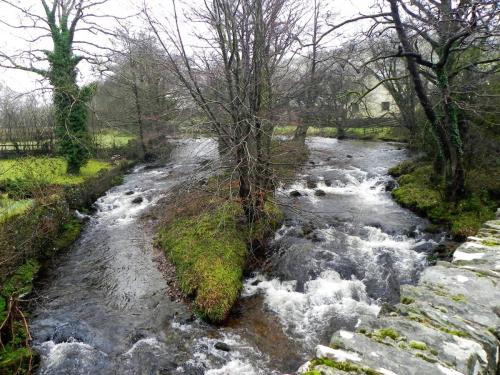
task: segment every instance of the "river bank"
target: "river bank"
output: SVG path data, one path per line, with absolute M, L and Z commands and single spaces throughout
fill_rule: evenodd
M 71 245 L 80 235 L 84 222 L 84 215 L 75 215 L 75 210 L 87 210 L 93 202 L 107 190 L 113 186 L 121 183 L 121 177 L 130 164 L 124 161 L 114 166 L 101 162 L 102 168 L 93 173 L 88 173 L 76 181 L 70 180 L 70 183 L 60 184 L 53 180 L 52 185 L 39 183 L 32 175 L 29 181 L 18 178 L 7 180 L 8 184 L 3 183 L 3 189 L 7 188 L 7 194 L 15 195 L 32 196 L 32 203 L 25 211 L 10 215 L 2 220 L 0 231 L 1 262 L 0 267 L 0 322 L 1 326 L 0 373 L 30 373 L 36 361 L 35 354 L 30 347 L 30 342 L 28 305 L 32 302 L 30 296 L 33 290 L 33 284 L 39 272 L 44 269 L 50 259 Z M 46 160 L 39 159 L 38 164 Z

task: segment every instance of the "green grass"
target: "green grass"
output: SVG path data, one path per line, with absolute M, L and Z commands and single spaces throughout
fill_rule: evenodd
M 476 234 L 484 222 L 493 218 L 498 203 L 491 199 L 487 191 L 471 187 L 469 196 L 456 203 L 447 201 L 442 188 L 436 185 L 431 179 L 433 172 L 432 166 L 428 163 L 422 162 L 407 161 L 389 170 L 389 173 L 396 177 L 400 187 L 392 191 L 392 195 L 397 202 L 403 206 L 409 208 L 423 216 L 427 217 L 433 223 L 443 224 L 448 226 L 452 235 L 458 238 L 463 238 Z
M 0 223 L 10 218 L 24 213 L 33 206 L 34 202 L 32 199 L 27 199 L 17 200 L 9 199 L 7 195 L 2 195 L 4 196 L 0 196 Z
M 14 181 L 19 180 L 27 180 L 39 182 L 44 184 L 71 185 L 80 184 L 90 177 L 96 176 L 101 170 L 111 169 L 111 164 L 103 161 L 95 160 L 91 160 L 83 167 L 79 175 L 68 175 L 66 172 L 67 164 L 65 160 L 61 158 L 49 157 L 28 157 L 30 158 L 10 159 L 0 160 L 0 182 L 8 180 Z
M 98 148 L 102 148 L 104 149 L 120 147 L 126 146 L 132 140 L 136 139 L 136 136 L 132 135 L 129 133 L 122 132 L 114 130 L 109 130 L 100 133 L 95 136 L 95 141 Z

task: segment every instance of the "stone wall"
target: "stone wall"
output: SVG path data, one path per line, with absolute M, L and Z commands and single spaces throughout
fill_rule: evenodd
M 500 208 L 497 212 L 497 219 L 487 222 L 475 237 L 471 237 L 455 251 L 452 263 L 442 262 L 425 270 L 416 286 L 405 285 L 401 287 L 401 302 L 394 306 L 384 306 L 377 318 L 361 317 L 355 332 L 339 331 L 334 334 L 329 347 L 319 345 L 316 350 L 316 358 L 303 365 L 297 373 L 312 375 L 362 374 L 371 375 L 453 375 L 500 374 L 499 360 L 500 318 Z

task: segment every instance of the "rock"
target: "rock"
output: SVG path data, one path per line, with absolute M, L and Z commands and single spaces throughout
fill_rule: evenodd
M 324 182 L 325 186 L 330 187 L 332 186 L 332 181 L 329 179 L 325 179 Z
M 493 220 L 484 224 L 480 232 L 458 247 L 454 254 L 452 263 L 441 261 L 423 271 L 416 285 L 402 285 L 400 303 L 393 305 L 384 304 L 377 317 L 363 314 L 359 319 L 356 332 L 340 330 L 333 335 L 331 345 L 342 350 L 319 346 L 316 351 L 316 358 L 327 358 L 338 362 L 347 361 L 363 369 L 363 373 L 368 373 L 420 375 L 498 374 L 498 361 L 500 325 L 500 291 L 498 287 L 500 256 L 500 220 Z M 320 364 L 311 369 L 322 374 L 329 374 Z M 451 248 L 444 246 L 437 250 L 447 255 Z M 392 265 L 384 260 L 385 269 L 390 269 Z M 391 275 L 382 275 L 381 279 L 389 280 Z
M 315 195 L 318 196 L 325 196 L 326 194 L 326 192 L 324 190 L 318 189 L 316 190 L 315 191 Z
M 292 197 L 301 197 L 302 195 L 299 191 L 295 190 L 292 191 L 288 194 Z
M 353 156 L 349 154 L 345 156 L 348 158 L 353 158 Z
M 314 227 L 311 223 L 306 223 L 301 226 L 302 231 L 303 235 L 306 236 L 310 234 L 314 231 L 315 228 Z
M 398 185 L 396 181 L 391 179 L 392 180 L 387 181 L 385 185 L 385 190 L 387 191 L 391 191 L 398 187 Z
M 227 352 L 231 351 L 231 349 L 229 345 L 223 342 L 217 342 L 214 346 L 216 349 Z
M 142 203 L 144 199 L 142 198 L 144 197 L 139 196 L 135 198 L 131 201 L 134 204 L 138 204 Z
M 309 161 L 310 166 L 311 165 L 315 165 L 315 162 L 313 161 Z
M 128 191 L 124 194 L 127 195 L 132 195 L 136 192 L 132 191 Z
M 306 184 L 307 188 L 311 189 L 315 189 L 317 186 L 317 180 L 316 178 L 312 176 L 308 176 L 307 181 L 306 179 Z

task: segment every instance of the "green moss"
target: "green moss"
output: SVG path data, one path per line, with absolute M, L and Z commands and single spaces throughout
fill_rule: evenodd
M 438 351 L 434 349 L 430 349 L 430 353 L 436 356 L 438 355 Z
M 491 247 L 500 246 L 500 241 L 494 240 L 482 240 L 481 243 L 483 245 Z
M 498 203 L 491 199 L 487 192 L 482 190 L 471 191 L 470 195 L 455 204 L 447 201 L 441 186 L 437 186 L 432 180 L 433 169 L 430 164 L 415 163 L 412 168 L 410 161 L 395 167 L 391 171 L 395 176 L 399 175 L 398 182 L 400 186 L 392 191 L 392 195 L 397 202 L 403 206 L 409 208 L 426 217 L 435 224 L 446 224 L 454 236 L 462 238 L 475 234 L 485 221 L 492 219 Z
M 409 342 L 409 346 L 414 349 L 419 350 L 420 350 L 424 351 L 428 349 L 426 343 L 418 341 L 412 340 Z
M 411 304 L 415 302 L 415 299 L 410 297 L 405 296 L 401 296 L 401 303 L 407 305 Z
M 437 361 L 437 360 L 426 355 L 420 352 L 416 353 L 415 355 L 418 357 L 428 362 L 432 363 L 436 363 Z
M 461 337 L 469 337 L 469 334 L 466 332 L 451 328 L 450 328 L 443 326 L 439 326 L 438 329 L 443 332 L 456 336 Z
M 32 288 L 32 283 L 34 278 L 40 267 L 39 263 L 35 260 L 29 260 L 15 271 L 16 272 L 5 281 L 0 293 L 7 298 L 13 295 L 22 295 L 31 292 Z
M 370 368 L 366 367 L 353 363 L 349 361 L 337 361 L 329 359 L 323 358 L 321 359 L 314 359 L 312 362 L 311 367 L 321 365 L 329 367 L 350 373 L 362 374 L 367 375 L 382 375 L 381 373 Z
M 378 329 L 373 332 L 371 336 L 373 338 L 378 341 L 382 341 L 386 338 L 389 338 L 393 340 L 397 340 L 400 336 L 397 332 L 397 331 L 392 328 L 381 328 L 383 329 Z
M 25 347 L 17 349 L 13 349 L 10 345 L 6 345 L 2 351 L 0 348 L 0 373 L 5 374 L 28 374 L 27 368 L 31 357 L 32 357 L 32 351 L 28 348 Z
M 176 220 L 167 228 L 160 233 L 160 243 L 176 267 L 180 287 L 185 294 L 194 296 L 194 304 L 203 316 L 212 321 L 219 322 L 225 319 L 237 297 L 242 285 L 242 278 L 247 252 L 245 239 L 241 234 L 241 229 L 237 223 L 237 218 L 242 214 L 241 209 L 237 204 L 224 204 L 213 214 L 205 213 L 195 217 Z
M 462 294 L 456 294 L 458 295 L 454 295 L 450 298 L 454 301 L 457 302 L 466 302 L 466 299 L 464 295 Z
M 82 223 L 74 219 L 73 219 L 63 225 L 62 231 L 61 233 L 54 242 L 54 247 L 56 251 L 62 249 L 69 247 L 72 243 L 76 241 L 80 234 L 83 226 Z

